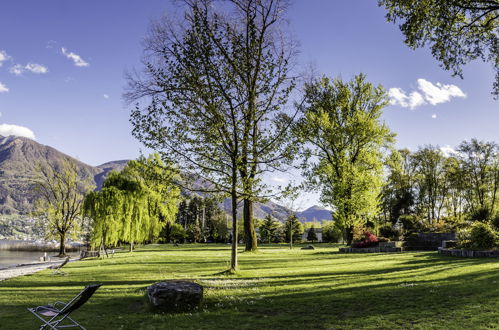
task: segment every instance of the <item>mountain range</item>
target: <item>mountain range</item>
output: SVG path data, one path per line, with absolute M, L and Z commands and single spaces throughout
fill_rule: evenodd
M 91 166 L 69 156 L 49 146 L 43 145 L 29 138 L 12 136 L 4 137 L 0 135 L 0 214 L 25 215 L 32 211 L 36 195 L 31 182 L 37 167 L 42 162 L 47 162 L 51 164 L 58 164 L 62 158 L 68 158 L 77 165 L 80 176 L 92 178 L 97 188 L 100 189 L 107 174 L 114 170 L 121 171 L 126 165 L 128 160 L 111 161 L 98 166 Z M 290 209 L 271 201 L 264 203 L 256 203 L 254 207 L 254 217 L 262 218 L 269 214 L 282 221 L 291 213 Z M 331 220 L 331 212 L 319 206 L 312 207 L 296 214 L 302 221 Z M 230 202 L 227 198 L 223 204 L 225 210 L 230 210 Z

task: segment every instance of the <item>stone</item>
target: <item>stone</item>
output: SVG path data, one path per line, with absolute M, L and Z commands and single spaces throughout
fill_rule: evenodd
M 309 245 L 305 247 L 300 248 L 302 249 L 300 250 L 315 250 L 315 247 L 313 245 Z
M 152 306 L 157 309 L 168 312 L 185 311 L 193 309 L 200 306 L 203 296 L 203 287 L 196 283 L 188 281 L 174 280 L 170 280 L 153 284 L 147 288 L 147 295 Z

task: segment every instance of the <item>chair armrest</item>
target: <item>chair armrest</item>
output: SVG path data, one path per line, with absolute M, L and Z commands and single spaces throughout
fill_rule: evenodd
M 63 302 L 59 301 L 56 302 L 52 305 L 56 308 L 58 307 L 56 307 L 58 304 L 63 305 L 64 308 L 67 304 Z

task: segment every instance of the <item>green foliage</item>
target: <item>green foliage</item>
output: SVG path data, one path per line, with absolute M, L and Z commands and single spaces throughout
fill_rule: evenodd
M 400 216 L 399 220 L 402 225 L 403 230 L 404 234 L 413 233 L 418 231 L 422 229 L 421 220 L 415 215 L 402 215 L 404 216 Z
M 162 231 L 161 235 L 162 241 L 166 243 L 175 242 L 180 242 L 184 241 L 187 237 L 187 234 L 184 228 L 178 223 L 166 223 Z
M 312 243 L 318 240 L 317 233 L 316 235 L 315 227 L 313 226 L 309 228 L 307 234 L 307 241 L 311 241 Z
M 130 161 L 122 172 L 110 172 L 105 180 L 101 191 L 88 194 L 85 201 L 86 214 L 94 220 L 94 225 L 92 241 L 92 245 L 97 246 L 115 245 L 119 241 L 130 243 L 130 250 L 133 250 L 134 243 L 140 243 L 153 240 L 158 237 L 165 223 L 172 223 L 175 219 L 180 190 L 174 183 L 178 175 L 177 170 L 170 164 L 166 164 L 160 159 L 158 154 L 154 154 L 146 158 L 141 156 L 138 160 Z
M 499 231 L 499 213 L 495 213 L 497 214 L 492 218 L 491 223 L 492 226 L 498 231 Z
M 391 144 L 394 136 L 380 118 L 383 109 L 388 103 L 386 92 L 381 86 L 376 87 L 366 81 L 362 73 L 349 82 L 344 82 L 339 79 L 332 80 L 324 78 L 305 85 L 305 102 L 300 108 L 303 116 L 295 125 L 295 133 L 304 144 L 304 157 L 303 172 L 309 184 L 321 189 L 321 201 L 335 209 L 334 217 L 345 231 L 355 223 L 362 223 L 378 215 L 379 205 L 379 198 L 382 183 L 383 149 Z
M 429 45 L 433 56 L 438 60 L 443 68 L 452 71 L 454 75 L 462 76 L 462 67 L 469 62 L 478 59 L 491 63 L 496 73 L 493 91 L 494 96 L 499 97 L 499 3 L 495 0 L 488 1 L 470 0 L 458 0 L 448 1 L 432 0 L 418 1 L 396 0 L 379 0 L 378 4 L 386 8 L 388 12 L 386 16 L 389 22 L 400 22 L 399 26 L 406 39 L 405 43 L 413 49 Z
M 341 241 L 343 237 L 343 233 L 341 228 L 339 227 L 337 222 L 333 221 L 323 221 L 322 226 L 322 241 L 324 242 L 333 243 L 337 243 Z
M 382 237 L 388 238 L 392 240 L 398 240 L 401 235 L 400 231 L 394 227 L 391 223 L 388 223 L 384 224 L 378 228 L 379 234 Z
M 37 172 L 33 181 L 34 186 L 38 193 L 39 197 L 36 204 L 37 210 L 35 214 L 41 217 L 45 223 L 46 233 L 59 236 L 60 240 L 60 247 L 59 256 L 65 255 L 65 245 L 66 235 L 71 232 L 78 230 L 78 226 L 82 222 L 76 221 L 82 217 L 82 209 L 85 193 L 93 188 L 87 177 L 81 175 L 78 170 L 76 164 L 69 159 L 63 159 L 60 163 L 52 164 L 47 163 L 39 165 Z
M 281 226 L 279 222 L 274 219 L 271 215 L 267 215 L 260 224 L 259 229 L 260 238 L 262 242 L 265 242 L 270 244 L 271 242 L 275 242 L 280 240 L 280 228 Z
M 295 242 L 299 242 L 302 240 L 302 236 L 304 232 L 304 229 L 303 225 L 296 216 L 297 215 L 290 215 L 286 220 L 283 227 L 282 228 L 285 240 L 285 242 L 289 243 L 292 236 L 292 241 Z
M 497 234 L 489 225 L 485 223 L 476 222 L 471 225 L 469 238 L 471 245 L 472 249 L 483 250 L 490 249 L 494 247 L 496 243 Z

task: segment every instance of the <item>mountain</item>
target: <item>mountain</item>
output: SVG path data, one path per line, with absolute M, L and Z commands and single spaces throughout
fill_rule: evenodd
M 33 140 L 27 138 L 10 136 L 6 137 L 0 136 L 0 214 L 27 214 L 33 210 L 33 204 L 36 198 L 36 194 L 31 183 L 33 177 L 39 164 L 45 162 L 59 167 L 62 159 L 67 158 L 71 160 L 77 167 L 80 176 L 93 179 L 98 184 L 102 184 L 103 178 L 112 168 L 121 166 L 122 164 L 118 162 L 109 166 L 99 167 L 95 167 L 84 163 L 61 152 L 49 146 L 43 145 Z
M 331 211 L 317 205 L 315 205 L 303 211 L 297 213 L 297 217 L 301 220 L 307 222 L 315 221 L 328 220 L 332 220 L 332 216 Z
M 100 189 L 107 174 L 113 170 L 120 171 L 126 166 L 128 160 L 111 161 L 95 167 L 84 163 L 65 154 L 49 146 L 43 145 L 29 138 L 11 136 L 7 137 L 0 136 L 0 214 L 26 215 L 33 210 L 33 205 L 36 197 L 31 181 L 38 165 L 44 161 L 57 166 L 63 158 L 68 158 L 77 165 L 78 171 L 82 177 L 88 177 L 93 179 L 98 190 Z M 270 201 L 265 203 L 254 203 L 254 217 L 263 219 L 268 213 L 283 222 L 291 212 L 288 208 Z M 297 214 L 302 221 L 309 221 L 327 219 L 332 219 L 329 211 L 317 205 Z M 230 213 L 231 207 L 230 199 L 226 199 L 222 204 L 225 210 Z

